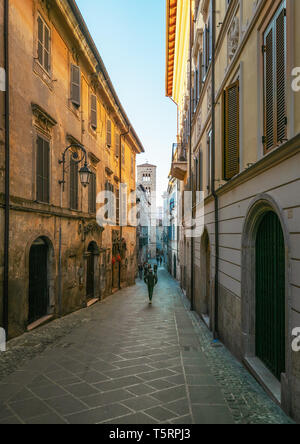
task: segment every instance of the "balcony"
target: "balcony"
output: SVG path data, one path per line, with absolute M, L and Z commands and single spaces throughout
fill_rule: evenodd
M 185 178 L 188 170 L 187 154 L 186 147 L 182 144 L 173 144 L 172 155 L 172 160 L 171 175 L 175 178 L 183 182 Z

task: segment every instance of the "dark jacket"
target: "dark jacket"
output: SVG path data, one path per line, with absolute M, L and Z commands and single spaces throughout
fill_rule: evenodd
M 156 275 L 152 273 L 148 273 L 148 274 L 145 278 L 144 280 L 147 285 L 149 286 L 147 287 L 154 288 L 158 281 L 158 279 Z

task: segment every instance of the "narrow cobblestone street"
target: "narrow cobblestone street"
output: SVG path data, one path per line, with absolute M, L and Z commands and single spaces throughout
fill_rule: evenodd
M 277 424 L 291 423 L 279 407 L 274 404 L 256 382 L 222 345 L 213 344 L 211 334 L 201 322 L 190 312 L 178 285 L 164 270 L 160 269 L 158 286 L 156 287 L 153 306 L 148 305 L 146 287 L 139 281 L 135 287 L 123 290 L 103 302 L 59 320 L 10 342 L 7 352 L 0 355 L 0 424 L 32 423 L 37 424 L 95 424 L 102 423 L 125 424 L 210 424 L 252 423 Z

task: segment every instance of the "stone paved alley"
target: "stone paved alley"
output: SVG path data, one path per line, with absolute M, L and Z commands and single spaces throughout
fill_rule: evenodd
M 210 332 L 189 310 L 177 283 L 161 268 L 153 306 L 148 306 L 146 287 L 141 281 L 134 287 L 123 290 L 103 302 L 59 320 L 10 342 L 7 352 L 0 355 L 0 424 L 32 423 L 37 424 L 95 424 L 102 423 L 125 424 L 179 424 L 264 423 L 278 424 L 291 422 L 280 409 L 269 398 L 258 384 L 222 345 L 215 347 Z

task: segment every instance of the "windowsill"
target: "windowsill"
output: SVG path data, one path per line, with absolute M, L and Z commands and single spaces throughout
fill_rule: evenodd
M 52 92 L 53 90 L 53 81 L 51 71 L 50 73 L 46 71 L 44 67 L 34 58 L 33 63 L 33 70 L 36 75 L 40 77 L 40 78 L 48 87 Z

